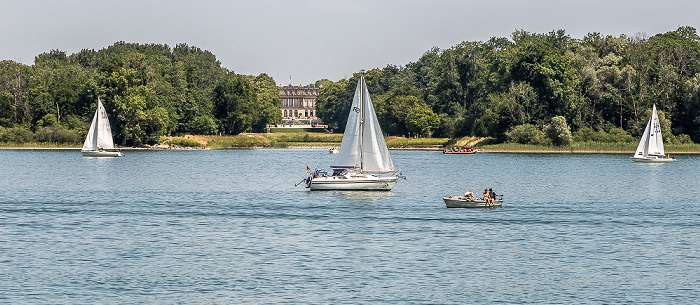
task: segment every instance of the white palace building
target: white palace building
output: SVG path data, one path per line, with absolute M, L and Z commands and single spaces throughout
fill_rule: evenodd
M 319 93 L 320 87 L 312 86 L 295 86 L 290 83 L 289 85 L 285 86 L 279 85 L 279 91 L 281 102 L 282 121 L 281 124 L 285 127 L 292 125 L 316 125 L 322 123 L 317 117 L 315 104 Z

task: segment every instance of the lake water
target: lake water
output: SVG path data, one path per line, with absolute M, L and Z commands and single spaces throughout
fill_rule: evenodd
M 306 167 L 328 167 L 336 157 L 325 150 L 260 149 L 215 151 L 127 151 L 125 158 L 101 159 L 82 157 L 78 151 L 0 150 L 0 303 L 56 304 L 155 303 L 209 304 L 248 303 L 428 303 L 451 304 L 480 303 L 622 303 L 695 304 L 700 296 L 700 155 L 679 155 L 679 163 L 657 165 L 632 163 L 626 154 L 503 154 L 449 155 L 424 151 L 391 151 L 395 164 L 407 177 L 390 192 L 311 192 L 294 184 L 303 178 Z M 505 195 L 503 209 L 446 209 L 441 197 L 470 190 L 479 195 L 487 187 Z

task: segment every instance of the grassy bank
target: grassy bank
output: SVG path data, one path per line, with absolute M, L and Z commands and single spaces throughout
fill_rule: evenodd
M 395 137 L 387 137 L 385 138 L 387 146 L 390 148 L 431 148 L 440 149 L 451 140 L 448 138 L 415 138 Z
M 282 148 L 289 147 L 302 148 L 306 147 L 311 148 L 316 148 L 339 147 L 342 141 L 343 134 L 313 133 L 299 132 L 301 133 L 275 133 L 255 134 L 251 133 L 234 136 L 189 136 L 203 145 L 207 148 L 212 149 L 243 148 L 250 147 L 263 147 Z M 386 137 L 387 146 L 391 148 L 413 148 L 422 149 L 429 148 L 440 149 L 451 139 L 445 138 L 418 138 Z
M 270 131 L 272 133 L 326 133 L 325 129 L 321 128 L 271 128 Z
M 0 148 L 25 148 L 29 149 L 33 148 L 62 149 L 77 149 L 82 148 L 83 143 L 64 143 L 42 142 L 28 142 L 24 143 L 4 142 L 0 142 Z
M 507 143 L 480 145 L 476 146 L 489 152 L 536 152 L 585 153 L 625 153 L 634 154 L 638 143 L 620 143 L 598 142 L 575 142 L 568 146 L 538 145 L 511 143 Z M 681 144 L 679 145 L 668 144 L 664 145 L 666 153 L 700 153 L 700 144 Z
M 339 147 L 342 141 L 343 134 L 335 134 L 303 131 L 299 132 L 271 133 L 247 133 L 233 136 L 197 135 L 187 135 L 170 138 L 162 137 L 159 143 L 181 148 L 233 149 L 262 147 L 269 148 L 318 148 Z M 451 139 L 447 138 L 409 138 L 392 136 L 385 138 L 388 147 L 394 149 L 432 149 L 439 150 L 445 147 L 475 147 L 488 152 L 561 153 L 633 153 L 637 146 L 636 142 L 619 143 L 599 142 L 575 142 L 568 146 L 534 145 L 511 143 L 488 144 L 493 143 L 493 139 L 477 137 L 467 137 Z M 60 149 L 79 149 L 83 143 L 50 143 L 42 142 L 14 143 L 0 142 L 0 148 L 37 148 Z M 665 144 L 666 153 L 700 153 L 700 144 Z

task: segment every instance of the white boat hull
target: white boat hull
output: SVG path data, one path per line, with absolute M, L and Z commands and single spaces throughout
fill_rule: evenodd
M 489 203 L 484 200 L 478 199 L 472 201 L 464 199 L 461 197 L 442 197 L 445 203 L 447 208 L 478 208 L 495 207 L 499 207 L 503 205 L 503 200 L 496 200 L 492 203 Z
M 123 157 L 123 153 L 119 151 L 81 151 L 82 155 L 85 157 Z
M 642 158 L 634 157 L 630 157 L 633 162 L 642 163 L 672 163 L 678 161 L 674 158 L 663 158 L 652 156 L 649 156 L 645 157 L 640 157 Z
M 363 191 L 388 191 L 392 189 L 399 179 L 397 176 L 385 177 L 371 175 L 367 175 L 364 177 L 349 178 L 348 176 L 339 176 L 317 177 L 311 180 L 308 186 L 310 190 L 340 190 Z

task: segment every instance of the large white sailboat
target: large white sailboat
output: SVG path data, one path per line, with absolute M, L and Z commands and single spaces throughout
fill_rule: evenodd
M 83 156 L 90 157 L 122 157 L 123 153 L 116 149 L 115 150 L 112 136 L 111 129 L 107 114 L 104 107 L 99 98 L 98 99 L 98 107 L 96 111 L 82 149 L 81 151 Z
M 320 170 L 316 170 L 309 176 L 305 180 L 307 187 L 311 190 L 380 190 L 387 191 L 391 190 L 400 178 L 404 178 L 399 171 L 396 171 L 375 113 L 364 78 L 360 77 L 349 114 L 345 131 L 335 163 L 330 167 L 334 170 L 330 173 Z
M 676 159 L 665 155 L 665 154 L 661 130 L 658 116 L 656 108 L 654 103 L 652 110 L 652 114 L 647 124 L 644 132 L 639 143 L 634 156 L 630 157 L 634 162 L 653 163 L 665 163 L 676 162 Z

